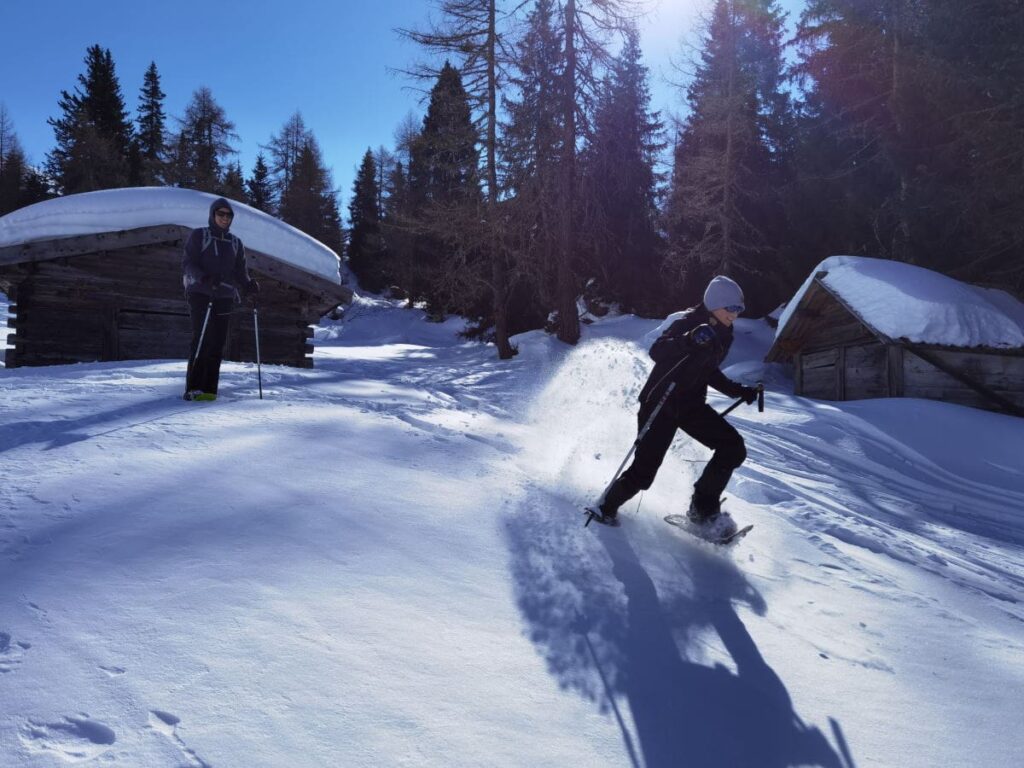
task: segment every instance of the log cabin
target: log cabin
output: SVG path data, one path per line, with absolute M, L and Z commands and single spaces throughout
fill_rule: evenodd
M 0 218 L 0 290 L 10 299 L 6 367 L 140 359 L 188 359 L 191 331 L 183 288 L 181 263 L 184 243 L 193 228 L 206 226 L 209 206 L 216 196 L 197 191 L 170 187 L 108 190 L 67 196 L 29 206 Z M 244 242 L 250 274 L 260 282 L 259 306 L 260 354 L 263 362 L 312 368 L 312 328 L 322 316 L 352 298 L 338 256 L 326 246 L 276 218 L 233 200 L 235 215 L 231 230 Z M 245 303 L 236 308 L 225 349 L 225 360 L 255 361 L 256 351 L 252 305 Z
M 792 363 L 796 394 L 824 400 L 849 400 L 890 397 L 929 398 L 1024 416 L 1024 303 L 1005 291 L 974 286 L 914 265 L 862 257 L 840 256 L 825 260 L 812 272 L 780 318 L 773 345 L 766 356 L 766 362 Z

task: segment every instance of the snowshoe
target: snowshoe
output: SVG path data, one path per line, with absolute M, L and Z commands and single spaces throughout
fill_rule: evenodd
M 728 513 L 723 512 L 713 518 L 695 521 L 688 515 L 669 515 L 664 518 L 666 522 L 683 530 L 697 538 L 718 545 L 726 545 L 734 543 L 741 539 L 753 528 L 753 524 L 738 528 Z

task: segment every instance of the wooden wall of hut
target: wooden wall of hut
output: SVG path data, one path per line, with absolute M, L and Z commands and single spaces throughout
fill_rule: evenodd
M 903 393 L 908 397 L 929 398 L 989 409 L 998 407 L 993 400 L 965 382 L 964 377 L 973 382 L 982 384 L 984 388 L 1020 408 L 1024 408 L 1024 356 L 1017 354 L 1002 354 L 994 352 L 973 352 L 968 350 L 933 348 L 921 348 L 927 360 L 909 350 L 903 350 L 902 357 Z M 955 371 L 959 377 L 950 372 Z
M 11 301 L 9 328 L 15 332 L 8 336 L 7 367 L 131 359 L 188 359 L 191 331 L 181 278 L 181 241 L 5 265 L 2 276 Z M 251 268 L 250 272 L 260 281 L 260 351 L 263 362 L 312 368 L 312 327 L 323 310 L 311 293 Z M 252 362 L 256 356 L 251 305 L 245 303 L 236 309 L 226 347 L 226 359 Z

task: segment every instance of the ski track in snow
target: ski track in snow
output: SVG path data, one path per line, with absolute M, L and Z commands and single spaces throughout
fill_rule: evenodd
M 577 349 L 567 350 L 536 333 L 522 337 L 520 357 L 510 363 L 497 361 L 491 347 L 450 341 L 450 329 L 397 327 L 393 320 L 380 335 L 354 329 L 396 311 L 374 304 L 356 309 L 346 321 L 317 329 L 317 368 L 311 371 L 263 366 L 264 401 L 256 400 L 255 366 L 225 363 L 220 401 L 198 405 L 179 402 L 182 363 L 149 361 L 18 370 L 7 375 L 14 396 L 0 398 L 0 448 L 8 479 L 0 489 L 0 584 L 43 567 L 52 551 L 71 558 L 82 540 L 102 553 L 106 541 L 157 521 L 146 502 L 149 493 L 171 494 L 205 454 L 241 457 L 283 434 L 309 434 L 309 464 L 326 477 L 335 472 L 331 444 L 316 439 L 325 425 L 357 413 L 399 432 L 415 450 L 406 461 L 412 470 L 425 471 L 436 461 L 449 461 L 451 472 L 506 486 L 507 508 L 479 513 L 506 530 L 513 588 L 526 633 L 561 689 L 592 703 L 620 736 L 607 764 L 666 765 L 684 748 L 695 766 L 706 764 L 728 734 L 702 719 L 685 691 L 703 692 L 712 711 L 736 711 L 764 742 L 765 764 L 894 764 L 866 725 L 845 731 L 831 708 L 811 709 L 830 693 L 780 656 L 781 638 L 819 663 L 841 663 L 866 672 L 864 686 L 898 684 L 908 658 L 901 639 L 857 609 L 889 604 L 893 616 L 914 611 L 929 629 L 970 633 L 978 651 L 1002 662 L 1024 652 L 1021 632 L 1004 629 L 1024 623 L 1024 529 L 1007 511 L 1024 509 L 1024 489 L 1010 467 L 1000 487 L 944 469 L 854 414 L 773 392 L 764 417 L 744 408 L 734 417 L 750 453 L 729 490 L 728 508 L 756 529 L 736 550 L 716 551 L 660 524 L 662 515 L 679 510 L 707 451 L 678 438 L 653 490 L 623 508 L 624 526 L 615 531 L 583 529 L 578 507 L 598 496 L 635 434 L 634 401 L 648 366 L 642 345 L 618 338 L 619 325 L 597 326 Z M 0 756 L 27 765 L 42 755 L 77 762 L 158 753 L 158 765 L 244 765 L 187 744 L 180 716 L 148 705 L 129 664 L 81 636 L 63 635 L 69 606 L 43 607 L 22 579 L 17 604 L 0 602 L 0 686 L 22 674 L 37 652 L 88 659 L 96 681 L 120 703 L 122 721 L 58 712 L 43 717 L 0 714 Z M 178 676 L 175 702 L 217 670 L 199 664 Z M 159 640 L 155 629 L 141 626 L 126 640 L 146 647 Z M 803 606 L 768 609 L 773 598 L 792 593 L 805 594 Z M 224 588 L 208 583 L 159 585 L 168 592 Z M 444 514 L 445 497 L 423 499 L 429 514 Z M 311 628 L 305 638 L 330 649 L 331 637 Z M 406 757 L 407 764 L 450 764 L 432 756 Z M 813 615 L 814 632 L 798 633 L 801 614 Z M 952 604 L 935 579 L 959 592 Z M 155 489 L 138 480 L 156 469 Z M 168 525 L 166 547 L 176 547 L 174 528 Z M 104 506 L 112 497 L 124 501 L 115 511 Z M 374 764 L 368 752 L 352 764 Z
M 1018 554 L 1024 540 L 1021 528 L 1010 523 L 1006 511 L 1024 508 L 1024 494 L 993 488 L 950 474 L 865 425 L 848 422 L 834 441 L 801 433 L 798 427 L 764 426 L 747 417 L 744 424 L 751 461 L 739 472 L 740 478 L 769 489 L 761 494 L 757 487 L 741 486 L 752 501 L 785 504 L 785 515 L 821 540 L 821 535 L 916 566 L 1006 604 L 1008 615 L 1024 622 L 1024 611 L 1018 606 L 1024 593 L 1024 566 Z M 845 493 L 837 495 L 833 483 L 822 483 L 822 477 L 842 477 Z

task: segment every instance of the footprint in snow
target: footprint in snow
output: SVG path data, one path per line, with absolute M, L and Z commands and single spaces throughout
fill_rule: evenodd
M 106 752 L 116 741 L 116 733 L 103 723 L 92 719 L 85 713 L 78 716 L 65 716 L 61 722 L 40 722 L 31 720 L 21 729 L 20 740 L 29 752 L 35 754 L 54 754 L 69 762 L 81 762 L 94 759 Z
M 32 646 L 28 643 L 18 642 L 12 642 L 12 636 L 5 632 L 0 632 L 0 674 L 8 673 L 14 670 L 21 662 L 23 651 L 28 649 Z
M 190 761 L 192 768 L 210 768 L 209 764 L 204 761 L 196 755 L 195 751 L 187 747 L 177 733 L 177 728 L 181 721 L 176 715 L 160 710 L 151 710 L 149 718 L 149 728 L 161 734 L 175 745 L 186 757 Z

